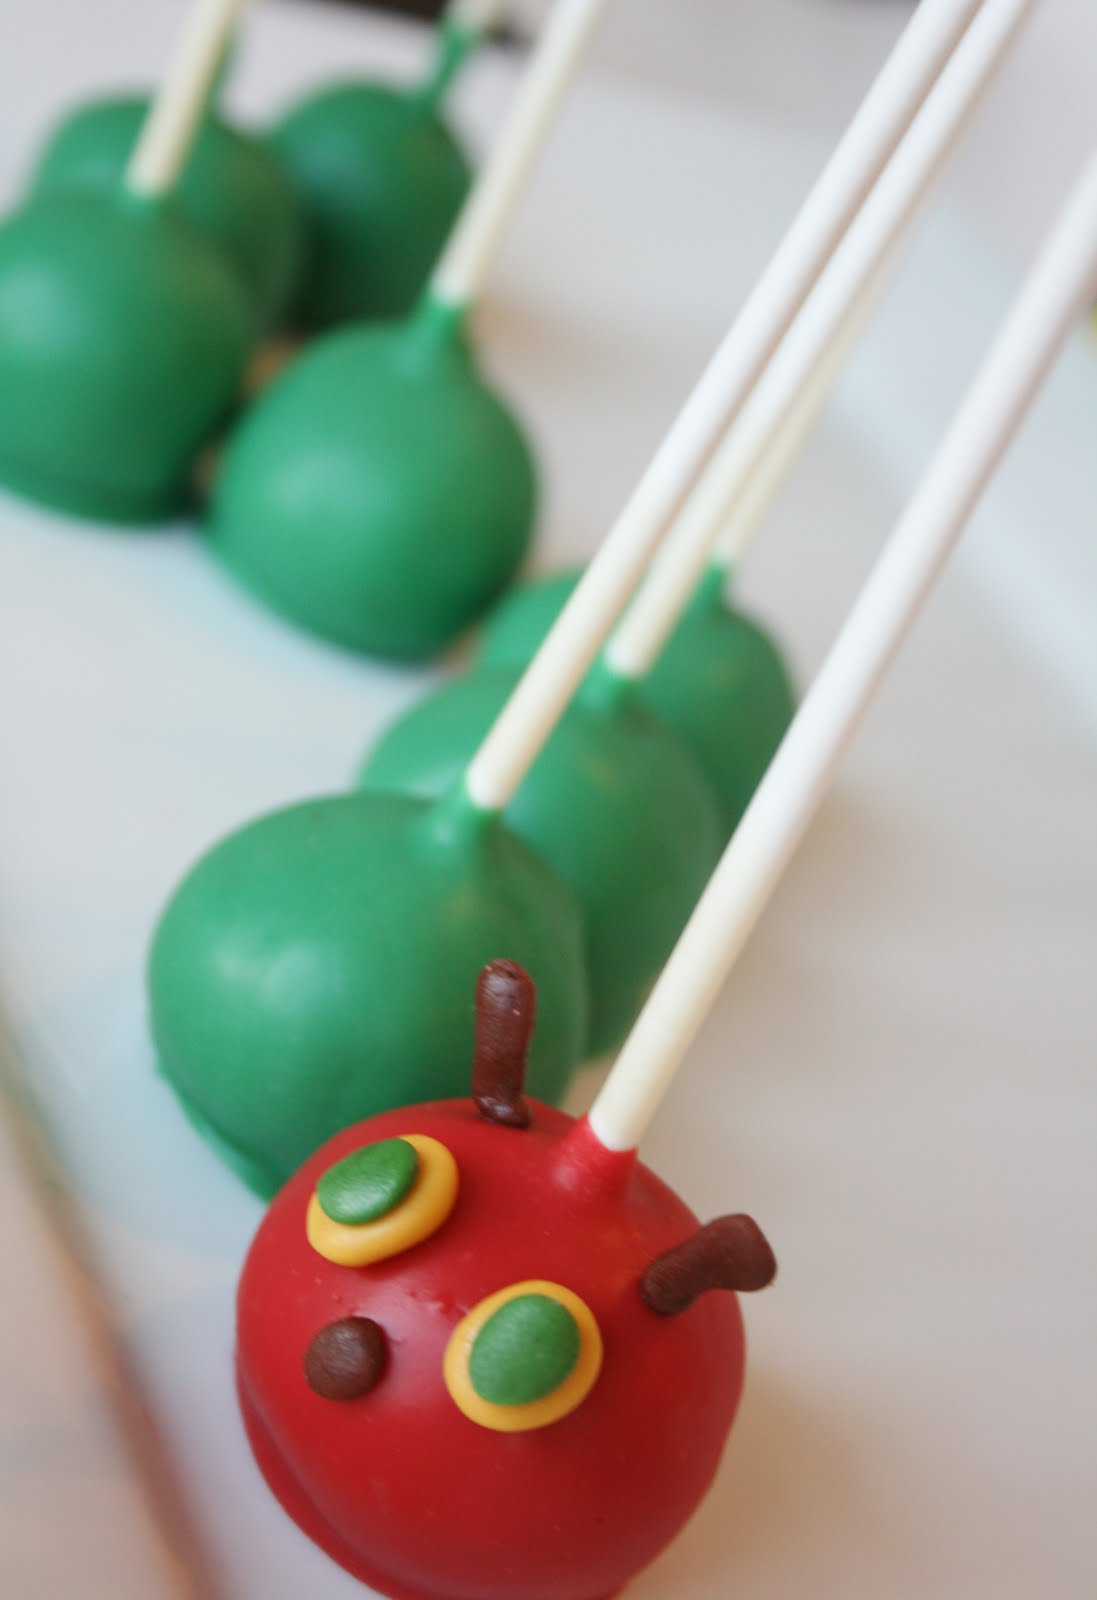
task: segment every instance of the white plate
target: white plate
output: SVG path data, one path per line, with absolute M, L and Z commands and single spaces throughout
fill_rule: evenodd
M 752 1210 L 777 1244 L 781 1283 L 747 1308 L 753 1359 L 741 1417 L 715 1491 L 688 1531 L 632 1592 L 688 1600 L 874 1596 L 1090 1597 L 1097 1577 L 1094 1215 L 1097 700 L 1094 642 L 1097 364 L 1081 343 L 1070 352 L 867 724 L 828 803 L 668 1101 L 646 1154 L 699 1211 Z M 351 660 L 290 631 L 228 587 L 186 528 L 145 537 L 83 527 L 0 500 L 1 967 L 23 1088 L 39 1110 L 82 1242 L 149 1425 L 162 1476 L 141 1579 L 108 1566 L 120 1532 L 65 1480 L 67 1438 L 42 1409 L 28 1494 L 60 1505 L 82 1554 L 83 1596 L 141 1600 L 185 1582 L 162 1552 L 167 1539 L 207 1600 L 336 1600 L 364 1593 L 282 1515 L 253 1466 L 235 1410 L 230 1366 L 234 1276 L 260 1210 L 193 1135 L 153 1071 L 143 1018 L 142 963 L 151 924 L 176 880 L 204 847 L 260 810 L 344 784 L 367 738 L 427 681 Z M 577 94 L 508 245 L 482 323 L 487 360 L 527 417 L 545 465 L 546 499 L 537 564 L 550 568 L 594 546 L 824 154 L 757 122 L 594 77 Z M 765 537 L 745 590 L 780 629 L 803 679 L 817 661 L 1008 299 L 1009 277 L 958 218 L 938 214 L 920 242 Z M 277 9 L 257 35 L 250 94 L 262 67 L 272 107 L 365 37 L 361 23 Z M 5 1320 L 0 1467 L 19 1482 L 17 1410 L 47 1337 Z M 0 1505 L 0 1589 L 32 1597 L 58 1592 L 12 1536 L 26 1511 L 8 1494 Z M 481 132 L 499 114 L 511 68 L 487 60 L 467 82 L 463 110 Z M 101 77 L 106 47 L 81 31 L 83 10 L 67 18 L 71 80 Z M 373 60 L 412 61 L 407 35 L 375 29 Z M 0 1238 L 8 1280 L 33 1295 L 32 1263 Z M 133 77 L 154 69 L 153 31 L 132 43 Z M 33 100 L 37 124 L 64 71 Z M 14 148 L 27 149 L 29 90 Z

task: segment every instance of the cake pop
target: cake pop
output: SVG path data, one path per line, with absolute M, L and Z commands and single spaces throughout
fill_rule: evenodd
M 500 7 L 491 0 L 456 0 L 442 17 L 432 68 L 422 82 L 407 89 L 362 80 L 341 83 L 314 94 L 293 107 L 273 129 L 272 139 L 307 205 L 310 234 L 308 265 L 296 304 L 297 318 L 305 327 L 323 329 L 354 318 L 399 318 L 409 313 L 421 293 L 466 197 L 472 176 L 469 164 L 441 109 L 454 78 L 492 24 Z
M 541 992 L 543 1022 L 531 1063 L 531 1080 L 549 1101 L 561 1097 L 583 1049 L 588 1022 L 581 917 L 568 891 L 528 847 L 457 794 L 432 805 L 412 798 L 371 795 L 318 800 L 276 812 L 230 836 L 196 865 L 171 900 L 155 933 L 148 967 L 152 1030 L 160 1066 L 196 1128 L 252 1189 L 267 1197 L 326 1139 L 346 1123 L 383 1109 L 454 1092 L 453 1039 L 473 1034 L 469 995 L 477 970 L 501 950 L 512 950 L 536 977 Z
M 686 1205 L 631 1152 L 605 1149 L 585 1123 L 522 1096 L 522 1056 L 532 1023 L 533 987 L 519 967 L 501 960 L 484 969 L 477 992 L 479 1033 L 472 1097 L 387 1113 L 339 1133 L 294 1177 L 272 1205 L 248 1254 L 238 1293 L 237 1370 L 241 1408 L 258 1462 L 286 1510 L 329 1554 L 382 1594 L 424 1600 L 476 1595 L 514 1600 L 595 1600 L 613 1593 L 657 1554 L 689 1517 L 714 1475 L 740 1394 L 745 1356 L 736 1291 L 762 1289 L 776 1272 L 771 1250 L 751 1218 L 726 1216 L 702 1228 Z
M 418 310 L 402 322 L 353 327 L 327 336 L 299 357 L 263 395 L 230 440 L 214 484 L 209 520 L 211 545 L 238 578 L 278 611 L 303 627 L 350 648 L 394 659 L 425 659 L 446 647 L 498 597 L 524 556 L 532 528 L 535 498 L 534 466 L 521 432 L 478 370 L 466 329 L 467 309 L 603 0 L 557 0 L 504 129 Z
M 235 271 L 176 211 L 172 194 L 239 0 L 202 0 L 194 9 L 181 51 L 150 113 L 123 183 L 111 192 L 60 191 L 33 198 L 0 229 L 0 480 L 24 494 L 83 516 L 125 522 L 153 521 L 176 511 L 187 501 L 195 460 L 234 403 L 255 334 L 254 319 Z
M 691 754 L 674 733 L 640 705 L 630 686 L 605 669 L 592 674 L 561 718 L 505 811 L 506 823 L 554 868 L 575 895 L 584 916 L 591 1007 L 588 1051 L 599 1055 L 621 1041 L 720 852 L 722 832 L 711 791 Z M 515 673 L 476 672 L 443 687 L 395 722 L 382 736 L 363 764 L 361 783 L 367 789 L 433 797 L 446 792 L 458 778 L 515 687 Z
M 1093 157 L 924 478 L 874 568 L 587 1117 L 577 1121 L 524 1099 L 520 1064 L 532 1024 L 532 988 L 518 967 L 495 962 L 481 975 L 472 1100 L 404 1109 L 344 1131 L 290 1181 L 261 1224 L 239 1280 L 236 1366 L 241 1409 L 259 1465 L 288 1512 L 334 1558 L 383 1593 L 404 1600 L 596 1600 L 616 1592 L 672 1538 L 706 1491 L 733 1418 L 742 1370 L 742 1332 L 734 1299 L 716 1290 L 764 1288 L 776 1273 L 772 1250 L 749 1217 L 726 1217 L 699 1229 L 679 1198 L 637 1161 L 636 1151 L 707 1011 L 810 822 L 858 724 L 1062 344 L 1097 292 L 1097 156 Z
M 232 125 L 213 109 L 206 110 L 174 192 L 180 215 L 233 265 L 245 286 L 258 326 L 265 331 L 281 325 L 298 284 L 304 253 L 304 214 L 300 196 L 281 161 L 267 142 Z M 32 197 L 79 190 L 112 197 L 118 190 L 147 114 L 148 97 L 131 95 L 96 101 L 75 110 L 53 131 L 32 177 Z

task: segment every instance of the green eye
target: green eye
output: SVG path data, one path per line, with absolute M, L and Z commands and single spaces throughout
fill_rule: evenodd
M 442 1143 L 428 1136 L 412 1133 L 359 1148 L 323 1172 L 309 1200 L 305 1220 L 306 1236 L 314 1251 L 336 1265 L 356 1268 L 377 1263 L 414 1247 L 436 1232 L 450 1215 L 457 1200 L 459 1177 L 455 1159 Z
M 321 1209 L 332 1221 L 349 1226 L 358 1226 L 387 1215 L 404 1199 L 414 1185 L 419 1169 L 419 1157 L 412 1145 L 402 1138 L 390 1138 L 356 1150 L 327 1170 L 317 1183 L 316 1193 Z
M 555 1391 L 573 1371 L 580 1355 L 581 1337 L 575 1319 L 560 1301 L 541 1294 L 525 1294 L 506 1302 L 485 1323 L 476 1338 L 469 1358 L 469 1377 L 476 1394 L 493 1405 L 510 1406 L 532 1403 Z
M 602 1341 L 596 1320 L 587 1304 L 567 1287 L 545 1280 L 525 1280 L 489 1295 L 464 1316 L 452 1333 L 443 1361 L 445 1385 L 458 1408 L 472 1423 L 498 1432 L 517 1433 L 538 1429 L 562 1420 L 582 1403 L 597 1380 L 602 1360 Z

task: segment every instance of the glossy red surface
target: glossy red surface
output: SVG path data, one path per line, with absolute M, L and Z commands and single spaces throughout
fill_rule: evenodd
M 633 1157 L 605 1152 L 584 1123 L 534 1101 L 533 1127 L 517 1131 L 486 1121 L 463 1099 L 385 1113 L 339 1134 L 311 1159 L 274 1200 L 249 1252 L 239 1288 L 237 1362 L 242 1407 L 259 1463 L 289 1514 L 337 1560 L 381 1592 L 405 1600 L 606 1600 L 658 1554 L 689 1517 L 712 1480 L 740 1395 L 744 1351 L 741 1317 L 732 1293 L 709 1293 L 679 1317 L 658 1317 L 639 1298 L 640 1274 L 656 1255 L 693 1233 L 697 1219 L 666 1185 Z M 486 1294 L 530 1277 L 556 1281 L 579 1293 L 596 1316 L 606 1345 L 602 1371 L 589 1397 L 569 1416 L 542 1429 L 508 1436 L 480 1428 L 462 1415 L 444 1387 L 444 1348 L 457 1321 Z M 305 1210 L 315 1182 L 328 1165 L 367 1141 L 411 1133 L 426 1133 L 446 1143 L 460 1164 L 461 1186 L 455 1210 L 437 1234 L 403 1255 L 361 1270 L 336 1267 L 315 1253 L 305 1239 Z M 389 1369 L 375 1391 L 349 1403 L 321 1399 L 305 1383 L 301 1363 L 310 1339 L 327 1323 L 349 1315 L 371 1316 L 389 1340 Z

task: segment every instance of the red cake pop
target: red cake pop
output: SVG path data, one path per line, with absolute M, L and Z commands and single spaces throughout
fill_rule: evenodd
M 357 1576 L 396 1600 L 596 1600 L 613 1594 L 661 1550 L 693 1512 L 714 1476 L 739 1399 L 745 1348 L 735 1295 L 705 1291 L 761 1288 L 776 1271 L 770 1248 L 749 1217 L 726 1217 L 703 1228 L 682 1201 L 630 1152 L 609 1151 L 585 1121 L 523 1098 L 520 1083 L 533 1019 L 533 985 L 520 967 L 497 961 L 484 970 L 477 991 L 478 1038 L 472 1097 L 388 1112 L 342 1132 L 315 1155 L 276 1198 L 251 1248 L 239 1288 L 238 1355 L 239 1394 L 252 1446 L 273 1490 L 304 1531 Z

